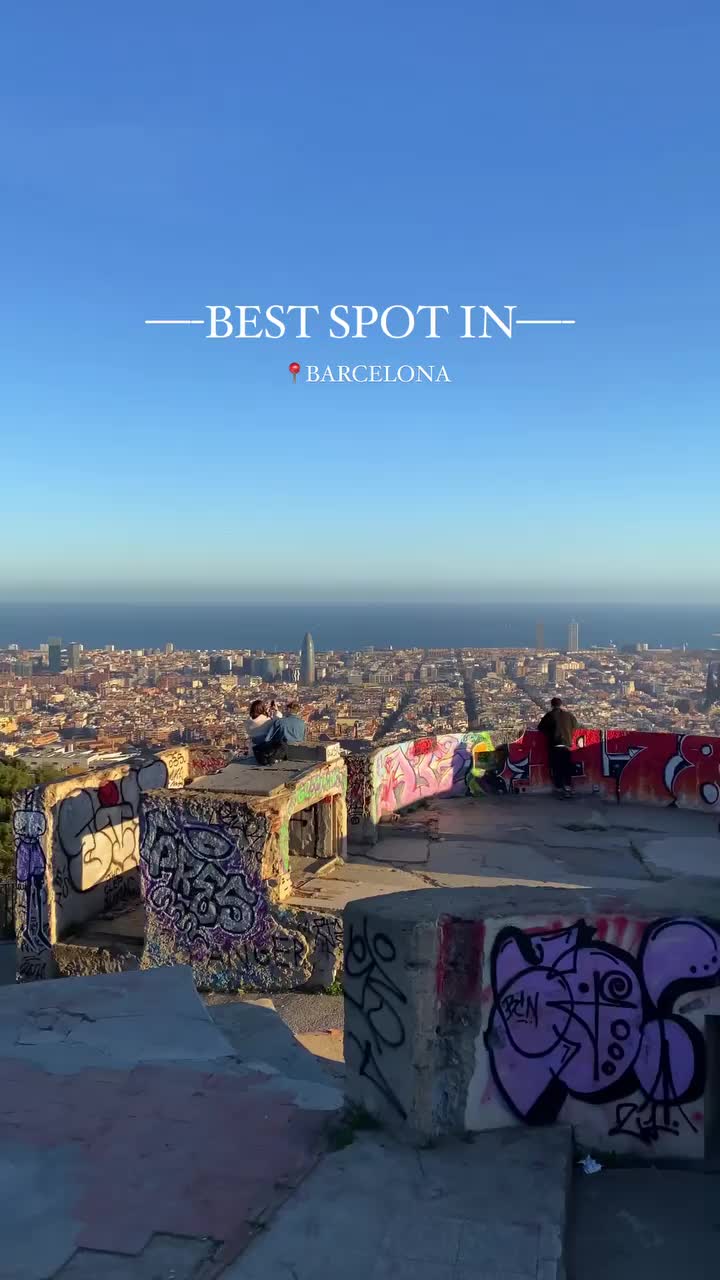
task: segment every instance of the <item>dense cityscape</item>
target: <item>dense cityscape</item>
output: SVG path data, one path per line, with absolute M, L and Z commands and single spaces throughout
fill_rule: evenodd
M 367 743 L 397 740 L 426 733 L 484 728 L 508 742 L 537 722 L 551 695 L 559 693 L 586 726 L 720 733 L 719 661 L 715 650 L 653 649 L 641 641 L 623 647 L 582 650 L 578 624 L 571 619 L 564 651 L 545 649 L 542 622 L 537 625 L 534 648 L 389 649 L 315 653 L 312 637 L 307 634 L 298 652 L 267 653 L 257 650 L 177 651 L 170 641 L 160 650 L 84 649 L 83 644 L 54 637 L 30 650 L 12 644 L 0 651 L 0 756 L 22 758 L 33 765 L 61 764 L 77 770 L 121 758 L 139 748 L 181 743 L 206 743 L 241 752 L 247 744 L 244 726 L 250 699 L 258 697 L 281 705 L 291 697 L 299 699 L 311 741 L 334 739 Z

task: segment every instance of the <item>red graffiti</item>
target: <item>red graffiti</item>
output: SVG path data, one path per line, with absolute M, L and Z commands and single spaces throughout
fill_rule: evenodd
M 120 805 L 120 793 L 117 784 L 113 781 L 106 781 L 99 786 L 97 791 L 99 803 L 103 807 L 110 807 Z
M 193 777 L 202 777 L 219 772 L 226 767 L 227 760 L 224 756 L 216 754 L 204 754 L 196 751 L 192 751 L 191 756 L 191 764 Z
M 617 801 L 715 810 L 720 811 L 720 738 L 703 735 L 637 732 L 626 730 L 581 729 L 575 733 L 573 750 L 574 786 L 578 792 L 595 792 Z M 546 740 L 539 732 L 530 730 L 508 746 L 507 758 L 501 776 L 508 790 L 548 790 L 552 787 Z
M 438 956 L 436 966 L 436 992 L 441 1005 L 470 1004 L 480 1000 L 482 992 L 482 962 L 485 933 L 484 921 L 464 921 L 446 917 L 440 922 Z
M 427 737 L 414 741 L 410 749 L 410 755 L 415 758 L 421 756 L 430 754 L 438 750 L 438 741 L 433 738 Z

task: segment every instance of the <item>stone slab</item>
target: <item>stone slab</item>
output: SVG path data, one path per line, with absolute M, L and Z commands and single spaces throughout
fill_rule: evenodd
M 276 1216 L 269 1231 L 254 1240 L 241 1258 L 225 1274 L 222 1280 L 325 1280 L 328 1275 L 341 1274 L 345 1280 L 464 1280 L 469 1277 L 542 1277 L 542 1263 L 562 1260 L 572 1149 L 569 1129 L 503 1130 L 476 1138 L 472 1143 L 451 1142 L 423 1152 L 395 1144 L 384 1134 L 359 1134 L 347 1148 L 327 1156 Z
M 645 867 L 659 876 L 671 876 L 680 875 L 694 877 L 720 878 L 720 835 L 710 836 L 675 836 L 643 842 L 637 846 Z
M 287 784 L 299 778 L 308 768 L 308 761 L 279 762 L 272 766 L 260 766 L 250 763 L 232 763 L 218 773 L 197 778 L 190 785 L 190 789 L 218 792 L 225 792 L 241 795 L 273 796 L 283 790 Z
M 53 1280 L 167 1280 L 196 1280 L 202 1263 L 211 1263 L 216 1250 L 215 1241 L 194 1240 L 185 1236 L 158 1235 L 153 1236 L 145 1248 L 135 1257 L 80 1248 L 56 1274 Z
M 23 1059 L 51 1072 L 61 1073 L 96 1066 L 130 1067 L 145 1062 L 194 1060 L 209 1061 L 231 1055 L 232 1050 L 197 997 L 190 968 L 179 966 L 148 971 L 56 980 L 0 988 L 0 1059 Z
M 0 1115 L 0 1280 L 157 1280 L 159 1276 L 214 1280 L 314 1165 L 322 1149 L 329 1115 L 342 1104 L 342 1095 L 312 1056 L 298 1044 L 267 1002 L 238 1006 L 220 1029 L 195 993 L 187 969 L 157 970 L 142 973 L 36 983 L 0 990 L 0 1080 L 3 1106 Z

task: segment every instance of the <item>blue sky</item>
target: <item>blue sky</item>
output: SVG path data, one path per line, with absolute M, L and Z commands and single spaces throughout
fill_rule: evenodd
M 591 6 L 560 0 L 550 5 L 367 0 L 363 4 L 257 5 L 127 0 L 122 6 L 44 0 L 6 13 L 0 67 L 2 298 L 3 544 L 1 598 L 282 598 L 718 600 L 718 250 L 720 193 L 716 67 L 720 23 L 715 4 L 639 0 Z M 144 318 L 202 316 L 210 304 L 419 304 L 516 304 L 519 315 L 573 317 L 574 328 L 517 330 L 512 341 L 328 341 L 206 341 L 202 328 L 146 328 Z M 286 368 L 292 359 L 316 363 L 443 363 L 450 385 L 293 385 Z

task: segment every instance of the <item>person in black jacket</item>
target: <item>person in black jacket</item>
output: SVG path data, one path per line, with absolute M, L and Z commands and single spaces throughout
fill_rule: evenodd
M 563 707 L 561 698 L 554 696 L 551 700 L 551 710 L 545 714 L 538 725 L 538 729 L 546 738 L 548 745 L 550 768 L 554 785 L 565 796 L 573 795 L 571 783 L 573 766 L 572 757 L 573 733 L 578 727 L 578 723 L 574 715 Z

